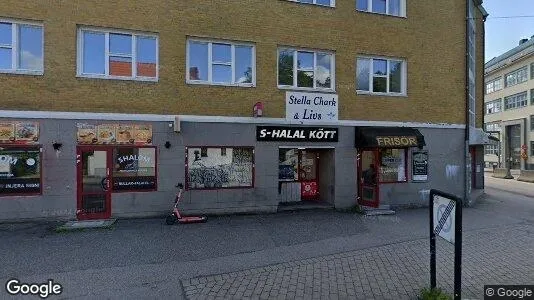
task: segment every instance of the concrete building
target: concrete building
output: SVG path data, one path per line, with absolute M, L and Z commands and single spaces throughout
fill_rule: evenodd
M 94 219 L 116 217 L 161 215 L 170 209 L 178 181 L 186 184 L 182 210 L 188 213 L 276 212 L 280 205 L 307 205 L 312 202 L 343 209 L 356 205 L 401 207 L 426 205 L 429 188 L 441 189 L 471 201 L 483 191 L 482 154 L 487 137 L 483 131 L 483 49 L 485 12 L 481 0 L 465 1 L 364 0 L 262 1 L 138 1 L 116 0 L 103 2 L 4 0 L 0 12 L 0 142 L 0 220 L 35 218 Z
M 494 58 L 485 64 L 485 80 L 486 88 L 484 100 L 485 104 L 485 129 L 499 139 L 500 143 L 486 146 L 484 159 L 486 167 L 491 167 L 495 165 L 505 168 L 509 166 L 513 169 L 534 170 L 534 37 L 529 39 L 522 39 L 516 47 L 499 56 Z

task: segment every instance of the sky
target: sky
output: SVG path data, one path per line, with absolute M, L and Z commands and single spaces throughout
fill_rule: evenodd
M 529 38 L 534 35 L 534 0 L 483 0 L 483 6 L 489 14 L 487 21 L 486 19 L 485 56 L 486 62 L 497 56 L 502 54 L 518 45 L 520 39 Z M 527 18 L 494 18 L 497 17 L 507 17 L 509 16 L 532 16 Z

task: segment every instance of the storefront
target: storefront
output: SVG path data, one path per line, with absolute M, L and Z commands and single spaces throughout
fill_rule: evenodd
M 382 186 L 392 184 L 408 184 L 409 180 L 408 171 L 408 157 L 411 149 L 417 148 L 421 150 L 425 145 L 425 140 L 423 135 L 416 129 L 404 127 L 356 127 L 355 132 L 355 147 L 357 148 L 358 202 L 361 205 L 373 207 L 379 207 L 380 203 L 380 190 Z M 412 180 L 419 181 L 426 181 L 428 173 L 428 153 L 420 151 L 416 153 L 412 151 L 413 173 Z

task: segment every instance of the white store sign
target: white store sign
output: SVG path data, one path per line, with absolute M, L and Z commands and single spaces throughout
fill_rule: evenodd
M 286 92 L 286 119 L 289 123 L 306 124 L 314 124 L 334 122 L 338 121 L 338 94 L 315 93 L 295 92 Z

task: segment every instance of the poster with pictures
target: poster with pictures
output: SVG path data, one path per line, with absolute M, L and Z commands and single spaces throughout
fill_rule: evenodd
M 77 131 L 77 139 L 78 143 L 86 144 L 90 144 L 98 142 L 97 141 L 97 132 L 96 127 L 95 125 L 87 124 L 80 124 L 81 123 L 77 124 L 77 126 L 78 130 Z
M 38 140 L 39 132 L 39 124 L 35 122 L 19 122 L 15 123 L 15 139 L 16 141 L 27 142 L 35 142 Z
M 122 124 L 118 126 L 117 131 L 117 137 L 116 139 L 117 143 L 122 144 L 133 144 L 134 142 L 134 126 L 130 125 L 122 125 Z
M 412 177 L 413 181 L 427 181 L 428 179 L 428 151 L 426 150 L 418 150 L 412 152 Z
M 102 125 L 98 125 L 98 142 L 104 144 L 108 144 L 115 143 L 116 141 L 116 132 L 117 126 L 113 124 L 100 124 Z
M 152 127 L 149 125 L 135 125 L 134 128 L 134 133 L 135 135 L 134 140 L 135 144 L 151 144 L 152 142 Z
M 12 123 L 0 123 L 0 141 L 5 142 L 12 142 L 15 140 L 14 131 L 14 124 Z

